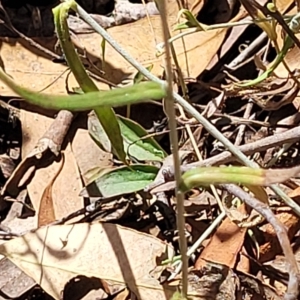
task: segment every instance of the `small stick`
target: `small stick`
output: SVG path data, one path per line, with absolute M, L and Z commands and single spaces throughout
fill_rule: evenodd
M 281 145 L 285 143 L 294 143 L 300 140 L 300 126 L 294 128 L 281 133 L 276 134 L 248 144 L 242 145 L 237 148 L 246 155 L 251 155 L 256 152 L 260 152 L 276 146 Z M 181 167 L 181 171 L 186 171 L 192 168 L 196 167 L 218 165 L 225 164 L 236 160 L 236 157 L 228 151 L 225 151 L 217 155 L 202 161 L 192 163 Z
M 228 192 L 241 199 L 249 206 L 257 211 L 273 226 L 286 259 L 287 263 L 289 276 L 289 280 L 287 290 L 284 297 L 284 300 L 296 300 L 298 295 L 299 277 L 299 272 L 296 260 L 291 246 L 289 240 L 286 229 L 282 223 L 276 218 L 272 211 L 266 203 L 261 202 L 253 197 L 238 186 L 233 184 L 226 184 L 221 186 L 226 189 Z

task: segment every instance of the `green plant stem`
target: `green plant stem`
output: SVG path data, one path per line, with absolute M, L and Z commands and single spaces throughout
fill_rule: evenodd
M 229 28 L 239 26 L 250 25 L 258 23 L 271 21 L 274 18 L 269 17 L 268 18 L 256 20 L 242 21 L 238 22 L 224 23 L 210 25 L 205 28 L 206 31 L 209 31 L 218 29 Z M 204 31 L 200 29 L 202 28 L 191 28 L 187 31 L 185 31 L 179 34 L 174 36 L 167 41 L 170 43 L 172 43 L 178 39 L 183 38 L 183 37 L 194 33 L 197 32 Z M 289 15 L 291 16 L 286 16 L 285 15 L 284 20 L 289 21 L 296 15 Z M 165 44 L 164 42 L 159 44 L 159 48 L 163 48 Z
M 139 83 L 135 85 L 108 91 L 102 91 L 86 93 L 81 95 L 75 95 L 69 96 L 65 95 L 61 95 L 39 94 L 18 85 L 0 68 L 0 79 L 6 84 L 15 92 L 24 98 L 29 103 L 48 109 L 59 110 L 63 109 L 73 111 L 86 111 L 94 108 L 115 107 L 145 102 L 149 102 L 149 99 L 153 99 L 160 100 L 166 96 L 165 86 L 162 86 L 156 83 L 148 81 Z
M 181 255 L 182 267 L 182 287 L 181 294 L 183 299 L 187 299 L 188 283 L 188 268 L 187 245 L 185 234 L 185 219 L 184 198 L 184 194 L 179 190 L 179 186 L 181 181 L 180 163 L 178 142 L 176 118 L 175 108 L 173 94 L 173 81 L 171 61 L 171 51 L 170 46 L 167 42 L 169 37 L 169 29 L 167 20 L 168 19 L 164 17 L 169 14 L 167 14 L 166 4 L 166 0 L 161 1 L 157 1 L 160 13 L 163 31 L 163 37 L 166 44 L 165 61 L 166 66 L 167 84 L 167 96 L 164 101 L 165 107 L 165 111 L 167 115 L 169 124 L 171 145 L 173 157 L 174 168 L 176 187 L 176 195 L 177 217 L 177 227 L 179 234 L 179 242 Z
M 242 162 L 249 167 L 258 168 L 257 164 L 249 159 L 236 147 L 204 117 L 191 105 L 186 101 L 179 95 L 173 91 L 173 96 L 176 102 L 182 106 L 185 111 L 193 117 L 204 126 L 207 131 L 218 140 L 234 155 Z M 163 83 L 163 81 L 158 78 L 154 75 L 149 72 L 146 68 L 141 65 L 124 50 L 105 30 L 78 5 L 77 7 L 77 11 L 81 18 L 87 23 L 109 43 L 119 54 L 123 56 L 126 60 L 146 77 L 151 80 L 158 83 Z M 285 203 L 293 209 L 298 216 L 300 216 L 300 207 L 277 186 L 272 184 L 271 188 L 277 195 L 283 199 Z
M 90 78 L 77 54 L 71 39 L 68 28 L 67 20 L 69 9 L 76 10 L 77 3 L 73 0 L 69 0 L 62 3 L 53 9 L 54 20 L 57 34 L 60 44 L 69 66 L 77 81 L 81 88 L 85 93 L 94 92 L 99 90 L 95 83 Z M 120 160 L 126 163 L 126 154 L 123 145 L 123 140 L 117 119 L 113 110 L 111 107 L 101 107 L 103 108 L 94 107 L 94 111 L 98 118 L 100 123 L 107 135 L 116 154 Z M 109 134 L 113 130 L 114 134 L 113 135 Z

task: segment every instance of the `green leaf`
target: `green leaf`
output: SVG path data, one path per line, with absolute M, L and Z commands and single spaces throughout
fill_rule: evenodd
M 121 132 L 123 138 L 124 146 L 128 158 L 133 157 L 139 161 L 161 161 L 165 158 L 167 154 L 165 152 L 155 140 L 153 137 L 141 139 L 148 134 L 145 129 L 135 122 L 129 119 L 119 116 L 118 117 L 118 121 L 120 126 Z M 108 139 L 100 125 L 99 122 L 94 116 L 90 115 L 88 119 L 88 127 L 90 135 L 100 148 L 106 151 L 111 148 Z
M 104 39 L 103 38 L 101 43 L 102 57 L 102 69 L 105 70 L 106 66 L 105 54 L 106 46 L 106 40 Z
M 257 169 L 245 167 L 207 167 L 205 168 L 198 168 L 192 169 L 186 172 L 182 175 L 181 182 L 179 188 L 181 192 L 185 192 L 193 188 L 201 186 L 206 186 L 212 184 L 220 184 L 233 183 L 242 184 L 257 185 L 261 186 L 265 184 L 265 179 L 266 175 L 265 170 L 261 169 Z
M 191 300 L 191 298 L 187 297 L 189 298 L 187 298 L 183 296 L 182 296 L 180 292 L 176 291 L 173 295 L 171 299 L 169 300 Z
M 151 82 L 143 83 L 121 89 L 116 89 L 111 91 L 99 92 L 97 87 L 87 74 L 82 63 L 79 58 L 71 41 L 66 20 L 70 8 L 76 11 L 77 5 L 75 1 L 70 0 L 65 2 L 53 9 L 55 24 L 60 43 L 69 65 L 81 88 L 86 94 L 82 95 L 66 96 L 56 96 L 36 93 L 15 84 L 13 80 L 0 68 L 0 79 L 10 87 L 14 91 L 26 100 L 26 101 L 44 108 L 61 110 L 63 109 L 75 111 L 95 109 L 94 110 L 108 138 L 115 153 L 120 160 L 126 163 L 126 154 L 123 147 L 123 142 L 119 126 L 118 121 L 111 107 L 131 104 L 146 101 L 150 99 L 154 99 L 158 100 L 166 96 L 165 87 L 159 84 Z
M 195 27 L 200 29 L 200 31 L 206 31 L 208 26 L 205 25 L 200 23 L 193 14 L 189 10 L 185 9 L 181 9 L 178 13 L 178 18 L 183 17 L 187 20 L 185 23 L 178 24 L 175 28 L 175 30 L 183 29 L 188 28 L 193 28 Z
M 133 165 L 129 167 L 125 166 L 111 170 L 104 174 L 99 176 L 99 177 L 89 184 L 82 190 L 80 194 L 81 196 L 96 197 L 101 197 L 106 198 L 113 197 L 125 194 L 136 192 L 143 189 L 154 180 L 156 176 L 159 169 L 157 167 L 149 165 Z
M 98 91 L 98 88 L 88 75 L 81 61 L 78 56 L 73 44 L 72 44 L 67 21 L 69 8 L 76 9 L 77 5 L 74 0 L 68 0 L 54 8 L 53 10 L 55 26 L 58 38 L 66 59 L 70 68 L 82 90 L 86 93 Z M 126 155 L 123 148 L 123 144 L 120 129 L 115 114 L 111 107 L 104 107 L 101 109 L 94 107 L 95 112 L 109 139 L 119 159 L 126 163 Z
M 98 91 L 98 88 L 88 75 L 71 41 L 71 40 L 67 23 L 68 12 L 70 8 L 76 11 L 77 5 L 75 1 L 71 0 L 67 0 L 53 9 L 54 18 L 56 30 L 60 43 L 62 49 L 64 53 L 69 66 L 81 88 L 86 93 Z M 94 106 L 93 108 L 110 142 L 116 156 L 126 164 L 126 155 L 123 144 L 121 132 L 119 126 L 118 121 L 113 111 L 110 107 L 102 107 L 101 110 L 98 106 Z M 132 96 L 125 90 L 119 94 L 119 100 Z M 105 43 L 101 44 L 104 57 Z M 146 86 L 144 91 L 140 89 L 139 93 L 145 93 L 147 88 Z M 114 94 L 110 94 L 111 98 Z
M 113 151 L 111 144 L 111 143 L 99 120 L 95 114 L 89 114 L 88 117 L 88 130 L 89 134 L 96 144 L 103 150 L 109 153 L 112 153 Z
M 174 27 L 174 31 L 188 29 L 190 28 L 194 28 L 195 27 L 194 24 L 188 21 L 185 21 L 187 22 L 180 23 L 175 26 Z
M 141 72 L 137 72 L 136 76 L 135 74 L 133 81 L 135 85 L 136 84 L 141 82 L 146 79 L 145 77 Z M 151 69 L 152 71 L 154 65 L 152 64 L 149 66 L 145 68 L 150 72 L 151 72 Z
M 118 119 L 124 143 L 124 147 L 127 154 L 131 157 L 133 157 L 139 161 L 162 161 L 167 155 L 166 153 L 160 146 L 153 137 L 142 138 L 148 135 L 147 131 L 141 126 L 137 123 L 127 118 L 119 116 L 119 119 Z
M 29 103 L 47 109 L 56 110 L 85 111 L 95 108 L 100 108 L 103 110 L 105 106 L 114 107 L 122 106 L 130 104 L 135 104 L 149 101 L 149 99 L 160 100 L 166 96 L 165 86 L 154 82 L 143 82 L 139 84 L 113 90 L 92 92 L 80 95 L 52 95 L 40 93 L 22 87 L 17 84 L 0 68 L 0 79 L 16 93 L 23 98 Z

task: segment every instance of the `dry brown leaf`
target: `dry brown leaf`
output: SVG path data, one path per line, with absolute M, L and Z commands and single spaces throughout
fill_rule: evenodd
M 68 69 L 64 64 L 54 63 L 49 59 L 44 57 L 42 53 L 21 39 L 1 38 L 1 57 L 6 71 L 18 82 L 25 86 L 34 90 L 39 91 L 50 85 L 45 91 L 47 93 L 62 94 L 66 93 L 65 85 L 66 75 L 62 73 Z M 158 76 L 162 74 L 163 70 L 163 64 L 162 59 L 155 56 L 156 52 L 155 47 L 157 43 L 162 42 L 162 36 L 160 20 L 160 16 L 153 16 L 150 18 L 152 25 L 146 18 L 132 23 L 112 28 L 108 30 L 109 32 L 130 54 L 145 66 L 154 65 L 153 73 Z M 207 66 L 212 58 L 218 50 L 222 43 L 227 30 L 220 29 L 215 31 L 201 32 L 185 37 L 185 43 L 187 52 L 187 56 L 180 40 L 175 43 L 175 46 L 181 67 L 187 75 L 187 66 L 186 62 L 188 61 L 190 76 L 195 77 L 199 75 Z M 132 78 L 136 70 L 130 65 L 113 49 L 107 43 L 105 56 L 106 62 L 105 70 L 107 79 L 117 84 L 121 83 L 125 78 Z M 102 64 L 99 58 L 101 55 L 101 45 L 102 39 L 98 34 L 94 33 L 93 34 L 81 35 L 74 41 L 81 49 L 84 46 L 90 59 L 101 70 Z M 169 0 L 169 22 L 171 29 L 176 23 L 178 9 L 176 0 Z M 56 38 L 43 38 L 34 40 L 52 51 L 56 42 Z M 2 96 L 17 96 L 10 90 L 0 81 L 0 92 Z M 282 0 L 275 3 L 280 11 L 292 4 L 292 0 Z M 70 76 L 69 83 L 70 88 L 79 86 L 73 76 Z M 108 88 L 106 84 L 96 82 L 99 88 L 104 90 Z M 187 5 L 191 8 L 195 1 L 189 0 Z M 298 54 L 290 59 L 297 63 Z M 235 18 L 236 21 L 243 16 L 242 10 L 239 15 Z M 172 32 L 173 36 L 179 32 Z M 278 75 L 282 71 L 278 68 Z M 154 36 L 152 34 L 152 26 L 153 28 Z M 38 78 L 38 80 L 33 80 L 33 78 Z M 285 59 L 289 60 L 289 56 Z
M 205 2 L 202 0 L 196 0 L 191 4 L 193 5 L 189 7 L 190 11 L 195 15 L 199 13 L 199 12 L 203 7 Z
M 251 269 L 251 262 L 249 258 L 247 256 L 243 255 L 243 253 L 247 253 L 247 249 L 246 251 L 245 247 L 242 247 L 241 252 L 240 250 L 241 256 L 240 254 L 239 260 L 236 266 L 236 270 L 246 273 L 249 273 Z
M 260 202 L 264 203 L 269 204 L 268 200 L 269 198 L 267 193 L 265 189 L 261 186 L 259 186 L 247 185 L 247 188 L 253 193 L 254 197 L 260 201 Z
M 156 268 L 160 261 L 167 258 L 166 253 L 174 254 L 171 247 L 155 237 L 113 224 L 101 223 L 88 224 L 83 222 L 80 224 L 44 227 L 8 242 L 0 246 L 0 252 L 6 256 L 22 270 L 40 284 L 43 289 L 55 299 L 59 299 L 66 283 L 72 278 L 81 275 L 100 278 L 111 283 L 126 285 L 140 299 L 169 299 L 174 292 L 171 288 L 164 290 L 157 280 L 150 273 Z
M 145 18 L 133 23 L 115 27 L 108 29 L 108 31 L 111 35 L 127 52 L 145 67 L 153 65 L 152 73 L 157 76 L 161 76 L 163 72 L 163 57 L 156 57 L 156 45 L 163 42 L 160 16 L 151 16 L 149 20 Z M 203 32 L 198 32 L 184 37 L 184 45 L 181 39 L 174 41 L 174 46 L 180 66 L 186 76 L 197 77 L 207 66 L 212 58 L 218 50 L 224 39 L 227 29 L 218 29 L 218 30 Z M 107 43 L 105 51 L 105 67 L 104 69 L 107 79 L 115 83 L 119 83 L 126 79 L 132 79 L 136 71 L 132 66 Z M 99 60 L 95 62 L 95 57 L 101 56 L 100 46 L 102 41 L 101 37 L 95 33 L 79 36 L 80 44 L 77 40 L 78 45 L 83 44 L 88 55 L 92 55 L 91 59 L 101 70 L 102 64 Z M 173 27 L 177 24 L 177 18 L 178 8 L 175 0 L 168 0 L 168 6 L 171 6 L 168 19 L 172 37 L 178 35 L 180 31 L 172 31 Z M 239 20 L 243 15 L 242 11 L 235 17 L 235 21 Z
M 86 130 L 78 128 L 76 132 L 74 139 L 72 141 L 72 150 L 75 158 L 82 177 L 86 185 L 88 183 L 88 179 L 86 175 L 90 170 L 98 168 L 107 168 L 113 166 L 112 153 L 107 153 L 101 150 L 92 139 Z
M 295 46 L 288 52 L 285 58 L 285 61 L 288 66 L 292 72 L 299 68 L 300 50 L 297 46 Z M 286 68 L 282 62 L 276 69 L 275 72 L 276 75 L 281 78 L 286 78 L 289 76 L 289 72 Z M 298 33 L 297 35 L 296 35 L 299 40 L 300 35 Z
M 265 170 L 265 172 L 264 177 L 265 175 L 264 185 L 267 186 L 272 184 L 281 183 L 290 179 L 296 176 L 300 173 L 300 167 L 298 164 L 298 166 L 290 168 L 282 169 L 269 169 Z
M 291 7 L 289 6 L 295 2 L 292 0 L 276 0 L 276 8 L 282 13 L 289 7 Z M 265 3 L 267 2 L 266 0 Z
M 238 253 L 239 253 L 243 245 L 245 236 L 247 229 L 239 227 L 228 218 L 226 218 L 222 223 L 215 233 L 211 239 L 209 243 L 202 252 L 198 260 L 196 261 L 195 266 L 196 269 L 200 269 L 203 263 L 203 260 L 207 261 L 211 261 L 220 264 L 228 266 L 229 268 L 233 268 L 235 266 Z M 246 213 L 245 206 L 241 205 L 238 209 L 241 213 Z
M 233 27 L 229 35 L 224 42 L 219 52 L 218 50 L 218 55 L 215 55 L 208 66 L 207 69 L 211 69 L 219 61 L 220 57 L 222 57 L 231 49 L 232 45 L 236 42 L 239 37 L 246 29 L 250 25 L 241 25 L 243 26 L 239 26 Z M 293 0 L 279 0 L 281 1 L 276 1 L 276 6 L 280 12 L 283 12 L 288 7 L 292 4 Z M 243 10 L 246 16 L 247 12 L 243 9 L 245 8 L 241 7 L 240 12 L 241 15 L 243 15 Z M 259 1 L 261 5 L 265 5 L 267 1 Z M 200 1 L 195 1 L 195 3 L 198 3 L 202 1 Z M 264 68 L 259 68 L 261 69 L 265 69 L 265 65 Z
M 264 238 L 264 243 L 260 247 L 260 255 L 259 262 L 265 262 L 275 258 L 276 255 L 282 253 L 282 249 L 278 241 L 277 234 L 271 224 L 267 224 L 260 227 Z M 289 208 L 287 211 L 280 211 L 276 214 L 276 218 L 284 225 L 287 231 L 288 236 L 290 240 L 293 238 L 300 228 L 300 221 L 298 216 Z
M 59 168 L 56 173 L 50 181 L 48 185 L 46 187 L 42 195 L 40 202 L 38 214 L 38 227 L 40 227 L 49 224 L 57 219 L 55 216 L 55 211 L 53 202 L 52 191 L 53 185 L 55 181 L 59 175 L 63 167 L 64 163 L 64 153 L 62 153 L 61 160 Z
M 25 86 L 34 90 L 39 91 L 50 85 L 44 92 L 50 93 L 61 94 L 66 93 L 65 86 L 66 74 L 61 76 L 67 67 L 61 64 L 55 63 L 48 59 L 44 58 L 40 52 L 37 53 L 36 49 L 19 39 L 1 39 L 1 56 L 6 71 L 18 82 Z M 156 45 L 162 41 L 161 21 L 159 16 L 151 16 L 149 20 L 145 18 L 135 22 L 111 28 L 108 31 L 117 42 L 128 52 L 144 66 L 154 65 L 152 72 L 157 76 L 163 75 L 163 57 L 156 57 Z M 186 76 L 197 77 L 207 66 L 221 45 L 228 29 L 213 30 L 215 31 L 200 32 L 189 35 L 184 38 L 184 45 L 181 39 L 174 42 L 175 47 L 180 66 Z M 105 78 L 114 83 L 119 84 L 128 79 L 132 79 L 136 70 L 107 43 L 105 51 L 105 67 L 101 60 L 101 49 L 102 37 L 96 33 L 78 35 L 73 41 L 80 48 L 84 50 L 90 61 L 94 63 L 97 68 L 105 72 Z M 176 23 L 178 10 L 177 2 L 173 0 L 168 0 L 169 14 L 168 19 L 171 30 Z M 47 49 L 54 49 L 55 38 L 43 39 L 43 43 Z M 11 96 L 15 94 L 0 82 L 0 89 L 1 95 Z M 72 75 L 69 81 L 70 88 L 79 86 Z M 97 82 L 99 89 L 108 89 L 107 85 Z M 175 32 L 171 31 L 172 36 L 179 34 L 179 30 Z M 242 16 L 241 12 L 234 20 L 239 20 Z M 40 80 L 32 80 L 33 76 Z M 190 0 L 189 7 L 194 2 Z M 38 38 L 37 42 L 42 43 Z
M 300 195 L 300 188 L 299 186 L 293 190 L 292 191 L 288 193 L 288 196 L 292 198 L 298 198 Z
M 68 72 L 64 72 L 68 69 L 66 65 L 52 62 L 50 59 L 46 58 L 32 46 L 26 44 L 22 39 L 4 38 L 0 38 L 1 58 L 5 71 L 17 82 L 21 85 L 36 91 L 40 91 L 47 87 L 43 92 L 51 94 L 66 94 L 66 79 Z M 47 38 L 43 37 L 42 39 L 36 39 L 37 42 L 43 44 L 47 48 L 52 49 L 57 40 L 55 37 L 51 38 Z M 1 96 L 17 96 L 14 92 L 9 89 L 5 84 L 0 81 L 0 92 Z M 70 74 L 68 82 L 70 88 L 78 87 L 78 85 L 72 74 L 71 76 Z M 100 89 L 108 89 L 106 84 L 98 83 L 97 84 Z
M 65 158 L 65 162 L 59 177 L 56 180 L 52 188 L 52 194 L 56 218 L 59 219 L 83 207 L 83 199 L 79 197 L 79 193 L 82 188 L 80 177 L 74 156 L 69 143 L 64 151 Z M 23 139 L 22 148 L 22 154 L 24 158 L 33 151 L 32 150 L 53 122 L 53 119 L 39 114 L 38 113 L 21 110 L 21 117 Z M 43 168 L 39 168 L 35 173 L 34 176 L 27 187 L 30 198 L 36 211 L 39 211 L 39 207 L 42 194 L 48 184 L 57 172 L 58 167 L 56 162 L 53 163 Z
M 150 25 L 147 19 L 143 19 L 134 23 L 112 28 L 108 31 L 116 41 L 140 63 L 146 67 L 153 65 L 152 73 L 157 76 L 161 76 L 163 72 L 163 57 L 156 57 L 156 44 L 162 42 L 162 34 L 160 18 L 156 16 L 152 16 Z M 195 77 L 199 75 L 206 67 L 212 57 L 218 49 L 223 40 L 226 30 L 217 30 L 219 31 L 201 32 L 186 36 L 184 39 L 187 51 L 184 50 L 181 40 L 177 40 L 174 44 L 180 65 L 186 77 L 187 73 L 187 61 L 189 66 L 189 72 L 190 76 Z M 108 44 L 105 51 L 105 58 L 106 64 L 104 69 L 107 79 L 115 83 L 119 83 L 125 80 L 132 79 L 134 75 L 137 71 L 119 54 Z M 99 49 L 102 39 L 98 34 L 93 34 L 81 36 L 80 37 L 87 51 L 95 55 L 99 54 Z M 152 26 L 155 33 L 156 40 L 149 34 Z M 201 60 L 198 59 L 201 54 Z

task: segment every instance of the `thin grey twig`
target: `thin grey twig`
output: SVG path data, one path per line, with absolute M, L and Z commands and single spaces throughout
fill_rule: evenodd
M 300 126 L 299 126 L 285 132 L 276 134 L 254 142 L 237 147 L 237 149 L 247 155 L 251 155 L 256 152 L 266 151 L 267 149 L 281 145 L 285 143 L 294 143 L 300 141 Z M 236 160 L 236 158 L 229 151 L 225 151 L 217 155 L 204 160 L 181 166 L 181 171 L 184 172 L 196 167 L 217 166 L 222 164 L 226 164 Z M 275 192 L 274 187 L 275 185 L 272 185 L 273 191 L 280 197 L 284 199 L 286 204 L 291 207 L 298 216 L 300 216 L 300 212 L 299 207 L 294 201 L 289 198 L 289 200 L 283 198 L 281 189 L 277 188 Z M 168 170 L 163 171 L 168 173 L 168 177 L 172 178 L 174 171 L 172 166 L 168 166 Z M 162 190 L 169 190 L 174 188 L 174 184 L 172 182 L 168 182 L 168 187 Z M 156 183 L 154 182 L 149 190 L 153 189 L 152 188 L 162 184 L 163 182 Z
M 240 67 L 246 63 L 250 58 L 252 61 L 252 58 L 254 52 L 257 56 L 258 55 L 258 51 L 267 39 L 267 34 L 264 32 L 255 40 L 244 50 L 233 60 L 227 65 L 226 64 L 225 69 L 234 70 Z M 225 72 L 221 73 L 218 73 L 212 80 L 212 82 L 219 82 L 225 78 L 226 76 Z M 260 49 L 259 52 L 260 52 L 264 49 Z
M 251 155 L 257 152 L 266 151 L 267 149 L 281 145 L 284 143 L 294 143 L 300 140 L 300 126 L 294 128 L 281 133 L 276 134 L 251 143 L 245 144 L 241 146 L 237 147 L 238 149 L 246 155 Z M 181 167 L 181 171 L 186 171 L 192 168 L 197 167 L 217 165 L 226 164 L 236 160 L 236 158 L 228 151 L 224 151 L 224 152 L 204 160 L 185 165 Z
M 246 127 L 246 124 L 241 124 L 239 127 L 238 133 L 235 142 L 235 146 L 239 146 L 241 143 L 242 142 Z M 253 119 L 253 115 L 251 116 L 250 117 L 251 113 L 254 103 L 253 105 L 253 102 L 248 102 L 243 117 L 243 118 L 248 119 Z
M 266 42 L 267 38 L 268 38 L 266 33 L 264 32 L 257 38 L 244 50 L 227 66 L 228 68 L 233 69 L 235 68 L 244 62 L 245 60 L 253 55 L 253 53 L 257 54 L 257 49 L 259 48 Z
M 204 241 L 205 240 L 207 239 L 226 216 L 226 215 L 225 211 L 222 211 L 218 216 L 204 232 L 197 240 L 188 250 L 187 252 L 187 256 L 189 257 L 196 252 Z M 180 262 L 176 262 L 172 264 L 172 268 L 176 266 L 175 270 L 174 270 L 168 280 L 173 280 L 180 271 L 182 266 L 181 260 Z
M 298 295 L 299 277 L 299 272 L 297 264 L 290 242 L 288 238 L 287 231 L 283 224 L 277 219 L 268 205 L 256 199 L 246 192 L 241 188 L 233 184 L 226 184 L 222 185 L 228 192 L 239 198 L 252 208 L 259 212 L 269 223 L 273 226 L 286 259 L 288 267 L 289 275 L 289 281 L 286 293 L 284 297 L 285 300 L 296 300 Z

